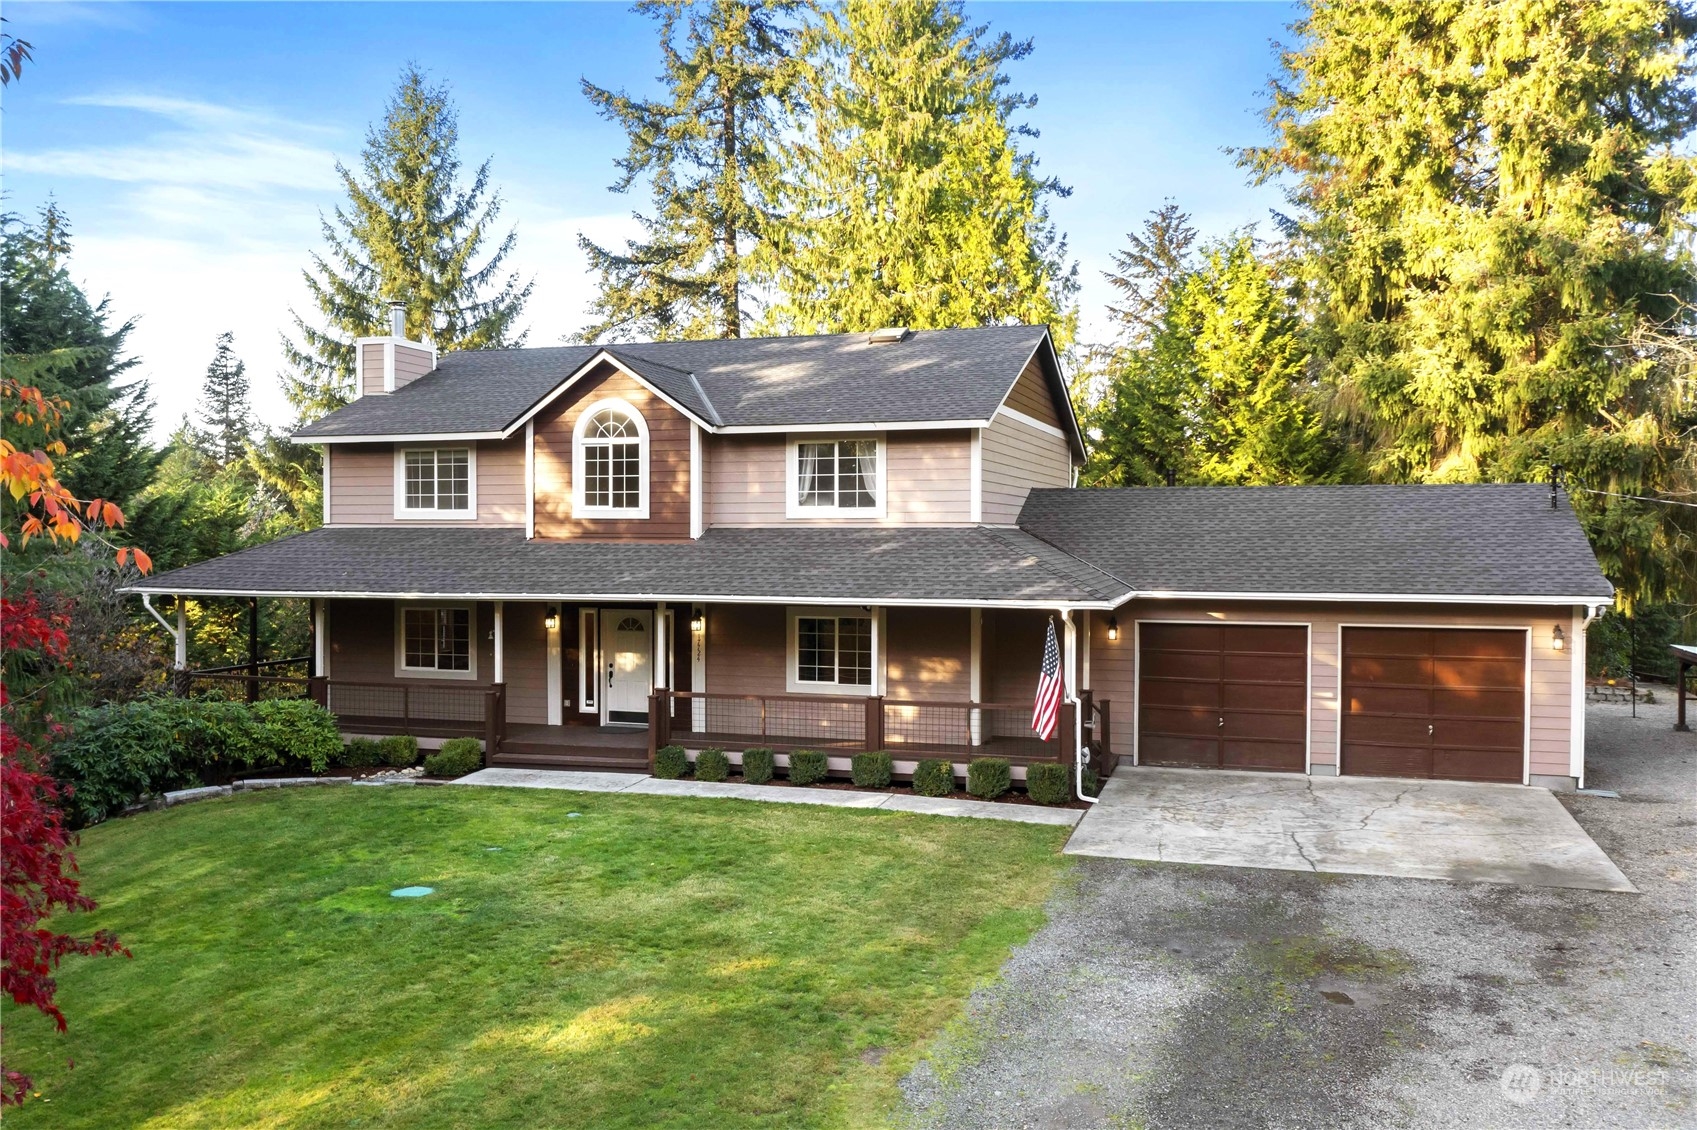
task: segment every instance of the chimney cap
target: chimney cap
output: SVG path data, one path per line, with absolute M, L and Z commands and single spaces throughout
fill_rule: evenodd
M 404 339 L 406 335 L 405 323 L 406 319 L 406 307 L 404 302 L 396 300 L 389 303 L 391 336 Z

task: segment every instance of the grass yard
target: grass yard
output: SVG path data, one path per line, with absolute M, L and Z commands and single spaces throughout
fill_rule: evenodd
M 5 1014 L 6 1062 L 33 1073 L 41 1097 L 6 1115 L 14 1127 L 480 1126 L 525 1127 L 870 1126 L 895 1105 L 897 1081 L 970 992 L 1042 921 L 1042 904 L 1063 869 L 1064 828 L 746 802 L 467 788 L 329 788 L 251 794 L 113 822 L 84 833 L 78 861 L 100 909 L 75 926 L 114 928 L 136 957 L 71 960 L 59 976 L 69 1035 L 14 1007 Z M 389 890 L 419 883 L 437 890 L 423 899 L 390 898 Z

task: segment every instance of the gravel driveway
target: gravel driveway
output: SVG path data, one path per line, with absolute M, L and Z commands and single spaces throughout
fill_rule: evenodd
M 1579 1127 L 1697 1127 L 1697 735 L 1671 732 L 1672 707 L 1658 703 L 1629 718 L 1627 706 L 1590 706 L 1590 787 L 1619 790 L 1620 800 L 1570 795 L 1562 801 L 1643 893 L 1629 894 L 1104 860 L 1080 860 L 1072 887 L 1054 897 L 1048 925 L 1008 961 L 1000 980 L 975 995 L 966 1014 L 904 1082 L 903 1124 L 928 1127 Z

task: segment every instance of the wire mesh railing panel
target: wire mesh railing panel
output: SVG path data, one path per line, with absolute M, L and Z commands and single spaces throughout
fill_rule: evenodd
M 195 697 L 232 701 L 291 699 L 307 697 L 308 683 L 304 677 L 264 676 L 254 678 L 231 674 L 195 672 L 185 672 L 177 676 L 180 692 Z
M 884 744 L 895 753 L 907 749 L 946 752 L 960 756 L 1014 756 L 1036 758 L 1057 756 L 1058 739 L 1041 740 L 1031 729 L 1031 708 L 998 704 L 946 703 L 907 703 L 887 700 L 884 705 Z
M 673 697 L 671 736 L 673 740 L 718 741 L 748 745 L 768 744 L 787 747 L 862 748 L 865 742 L 866 708 L 865 701 L 797 696 L 747 696 L 678 692 Z

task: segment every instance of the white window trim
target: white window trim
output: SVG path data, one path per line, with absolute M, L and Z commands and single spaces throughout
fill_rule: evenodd
M 787 608 L 785 677 L 787 693 L 864 696 L 869 697 L 882 694 L 883 676 L 883 617 L 880 610 L 855 607 L 822 607 L 792 606 Z M 811 682 L 804 682 L 799 679 L 799 647 L 798 620 L 804 618 L 844 617 L 865 618 L 871 620 L 871 683 L 867 685 Z
M 579 608 L 578 713 L 599 715 L 601 701 L 599 672 L 600 660 L 600 644 L 598 610 L 593 608 Z
M 574 518 L 614 518 L 645 519 L 649 518 L 650 488 L 650 459 L 651 451 L 649 429 L 641 413 L 630 403 L 620 398 L 606 398 L 589 405 L 579 415 L 573 429 L 572 452 L 572 512 Z M 591 421 L 604 410 L 615 410 L 635 423 L 639 441 L 639 506 L 630 508 L 588 506 L 584 498 L 585 473 L 584 469 L 585 433 Z
M 477 513 L 477 443 L 460 444 L 396 445 L 394 459 L 394 496 L 393 515 L 398 520 L 474 520 Z M 415 509 L 406 507 L 406 454 L 411 451 L 464 450 L 468 452 L 467 474 L 468 478 L 467 507 L 463 509 Z
M 869 434 L 839 435 L 791 435 L 786 437 L 786 519 L 841 518 L 884 519 L 887 507 L 887 441 L 883 432 Z M 803 506 L 800 501 L 799 480 L 799 446 L 803 443 L 835 442 L 872 439 L 875 444 L 875 462 L 873 490 L 875 505 L 870 508 L 845 508 L 837 506 Z
M 478 642 L 479 625 L 476 604 L 464 602 L 398 602 L 394 611 L 395 640 L 394 673 L 398 678 L 473 681 L 477 680 Z M 412 667 L 405 665 L 405 612 L 409 610 L 424 610 L 435 611 L 444 609 L 465 609 L 468 613 L 468 671 L 443 671 L 434 667 L 426 668 Z

